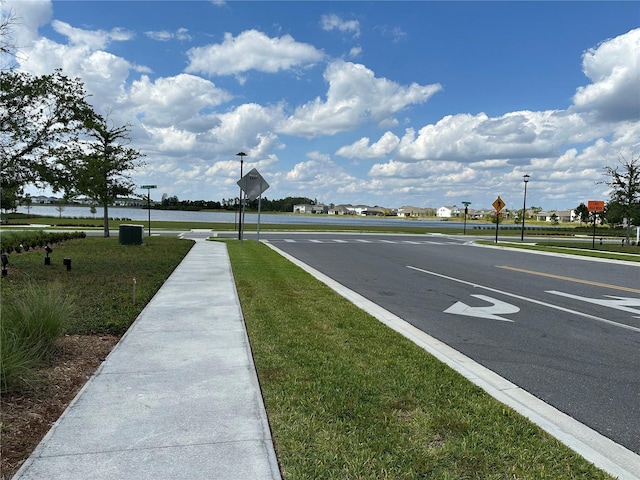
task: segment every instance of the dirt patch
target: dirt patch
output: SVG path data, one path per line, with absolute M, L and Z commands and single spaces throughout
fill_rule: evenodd
M 2 395 L 0 402 L 0 422 L 1 442 L 0 479 L 10 479 L 28 457 L 74 397 L 96 370 L 118 341 L 120 337 L 107 335 L 71 335 L 62 337 L 57 342 L 57 349 L 51 365 L 39 371 L 39 381 L 28 391 Z

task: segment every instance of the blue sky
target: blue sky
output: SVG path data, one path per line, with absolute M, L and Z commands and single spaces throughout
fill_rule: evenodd
M 15 67 L 40 75 L 61 67 L 67 75 L 82 77 L 96 110 L 119 124 L 131 123 L 132 146 L 145 154 L 146 167 L 132 174 L 138 184 L 158 184 L 155 195 L 175 195 L 180 199 L 223 199 L 237 196 L 239 171 L 238 151 L 246 152 L 244 172 L 256 167 L 271 186 L 265 197 L 306 196 L 325 203 L 433 207 L 471 201 L 473 208 L 488 208 L 499 194 L 511 209 L 522 208 L 523 174 L 530 175 L 526 203 L 548 209 L 567 209 L 591 199 L 608 199 L 602 168 L 640 152 L 640 2 L 449 2 L 190 1 L 17 1 L 4 2 L 0 8 L 16 16 L 15 39 L 21 50 Z

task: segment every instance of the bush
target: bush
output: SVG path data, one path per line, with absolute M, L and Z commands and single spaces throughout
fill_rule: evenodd
M 33 368 L 45 364 L 51 357 L 55 349 L 55 340 L 63 331 L 73 309 L 72 299 L 64 294 L 60 284 L 54 283 L 44 287 L 29 285 L 18 296 L 14 296 L 2 305 L 2 322 L 0 326 L 0 386 L 3 393 L 21 388 L 33 378 Z
M 81 231 L 69 232 L 46 232 L 42 230 L 36 230 L 34 231 L 4 231 L 0 232 L 0 249 L 4 252 L 9 253 L 27 251 L 31 248 L 42 247 L 48 244 L 54 245 L 58 243 L 72 239 L 86 238 L 86 233 Z

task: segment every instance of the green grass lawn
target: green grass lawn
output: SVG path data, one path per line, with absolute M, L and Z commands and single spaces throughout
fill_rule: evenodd
M 228 245 L 231 261 L 280 464 L 286 479 L 599 479 L 610 478 L 536 426 L 496 400 L 405 338 L 388 328 L 264 245 L 248 242 L 229 241 Z
M 74 299 L 76 306 L 74 316 L 68 322 L 67 333 L 106 333 L 123 334 L 142 309 L 169 276 L 191 247 L 194 242 L 177 238 L 145 236 L 143 245 L 120 245 L 117 238 L 88 237 L 84 239 L 71 240 L 54 245 L 49 267 L 44 264 L 45 252 L 40 248 L 9 254 L 8 277 L 2 278 L 0 294 L 3 305 L 18 297 L 30 285 L 60 284 L 63 291 Z M 63 258 L 71 258 L 71 270 L 67 271 Z M 133 281 L 136 277 L 136 297 L 134 302 Z

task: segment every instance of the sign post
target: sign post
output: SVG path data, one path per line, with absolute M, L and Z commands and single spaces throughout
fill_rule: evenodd
M 260 221 L 261 201 L 261 194 L 268 189 L 269 185 L 255 168 L 254 168 L 238 181 L 237 183 L 248 199 L 252 201 L 257 198 L 259 199 L 258 210 L 257 235 L 257 241 L 259 242 Z M 242 242 L 242 229 L 240 229 L 240 239 Z
M 150 203 L 150 189 L 154 189 L 157 188 L 157 185 L 144 185 L 140 187 L 147 190 L 147 198 L 148 220 L 148 236 L 151 236 L 151 224 Z
M 498 241 L 499 222 L 500 220 L 501 210 L 505 207 L 505 203 L 501 198 L 499 195 L 497 198 L 492 204 L 495 209 L 496 213 L 496 227 L 495 242 L 497 245 Z
M 466 235 L 466 225 L 468 210 L 468 206 L 472 203 L 468 201 L 464 201 L 461 203 L 465 206 L 464 215 L 464 220 L 463 235 Z
M 595 248 L 596 224 L 597 214 L 604 212 L 605 205 L 604 201 L 590 200 L 588 202 L 588 211 L 593 214 L 593 232 L 592 245 L 592 249 L 596 249 Z

